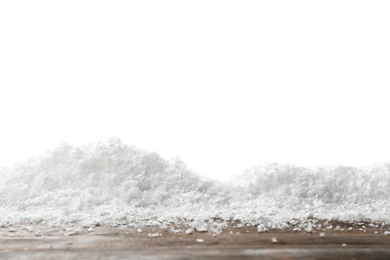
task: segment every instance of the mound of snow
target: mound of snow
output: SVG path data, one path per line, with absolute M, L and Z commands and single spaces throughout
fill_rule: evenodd
M 2 169 L 0 183 L 0 223 L 11 222 L 36 221 L 91 224 L 96 223 L 131 223 L 161 225 L 170 222 L 186 221 L 191 222 L 194 229 L 213 229 L 215 224 L 214 220 L 237 220 L 264 228 L 284 228 L 287 222 L 311 218 L 334 219 L 349 221 L 358 221 L 365 220 L 390 222 L 390 164 L 382 164 L 364 168 L 342 167 L 325 167 L 310 169 L 288 165 L 273 164 L 253 167 L 237 177 L 229 184 L 206 180 L 191 172 L 179 159 L 165 160 L 155 153 L 143 151 L 123 143 L 117 139 L 111 139 L 105 142 L 99 142 L 80 147 L 64 144 L 38 158 L 27 161 L 10 168 Z
M 123 219 L 127 221 L 160 216 L 159 208 L 166 207 L 166 214 L 179 216 L 186 206 L 197 203 L 202 204 L 208 191 L 213 184 L 209 181 L 205 181 L 189 171 L 183 163 L 177 159 L 169 161 L 163 159 L 155 153 L 146 152 L 124 144 L 119 139 L 112 139 L 104 143 L 100 142 L 76 148 L 65 144 L 50 151 L 39 158 L 33 159 L 9 169 L 4 169 L 1 174 L 0 187 L 0 197 L 2 214 L 1 221 L 20 221 L 24 219 L 63 221 L 78 221 L 83 220 L 102 221 L 114 219 Z M 181 211 L 176 211 L 177 207 L 181 207 Z
M 289 208 L 291 212 L 295 211 L 296 219 L 306 215 L 320 218 L 346 220 L 388 220 L 390 215 L 390 206 L 387 202 L 390 198 L 390 164 L 380 164 L 362 168 L 339 166 L 320 167 L 313 169 L 275 163 L 267 165 L 256 166 L 249 169 L 243 174 L 235 177 L 232 183 L 237 189 L 246 189 L 249 202 L 267 200 L 281 209 L 275 209 L 275 214 Z

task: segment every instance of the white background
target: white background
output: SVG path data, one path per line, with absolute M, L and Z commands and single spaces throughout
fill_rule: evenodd
M 325 164 L 365 165 L 390 160 L 390 103 L 388 91 L 390 86 L 390 5 L 388 1 L 147 1 L 15 1 L 0 1 L 0 166 L 9 166 L 20 160 L 37 155 L 63 142 L 78 145 L 118 136 L 126 143 L 134 143 L 139 148 L 158 152 L 164 157 L 178 156 L 197 173 L 220 179 L 236 174 L 253 165 L 271 162 L 290 163 L 306 166 Z

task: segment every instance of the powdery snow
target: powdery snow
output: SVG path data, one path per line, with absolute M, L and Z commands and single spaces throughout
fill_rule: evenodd
M 229 183 L 206 180 L 193 173 L 179 159 L 165 160 L 155 153 L 147 152 L 122 143 L 119 139 L 111 139 L 106 142 L 99 142 L 80 147 L 75 147 L 64 144 L 38 158 L 21 163 L 11 168 L 3 168 L 0 173 L 0 223 L 36 222 L 57 223 L 103 224 L 114 225 L 120 223 L 163 226 L 169 223 L 192 223 L 192 228 L 202 230 L 212 230 L 216 232 L 224 226 L 223 220 L 238 220 L 242 222 L 267 228 L 284 228 L 287 222 L 294 220 L 304 221 L 312 218 L 352 221 L 390 222 L 390 164 L 382 164 L 364 168 L 342 167 L 322 167 L 310 169 L 289 165 L 273 164 L 253 167 L 235 178 Z

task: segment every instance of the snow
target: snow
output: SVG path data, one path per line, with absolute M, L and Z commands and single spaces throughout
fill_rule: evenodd
M 308 222 L 307 226 L 304 230 L 306 231 L 304 232 L 310 233 L 314 232 L 313 231 L 312 223 L 310 222 Z
M 194 231 L 194 229 L 193 228 L 189 228 L 184 232 L 189 235 L 193 233 Z
M 390 222 L 390 163 L 378 164 L 367 167 L 359 168 L 340 166 L 325 166 L 312 169 L 276 163 L 252 167 L 242 174 L 236 176 L 228 183 L 213 181 L 201 177 L 194 173 L 179 159 L 164 159 L 156 153 L 144 151 L 113 138 L 103 142 L 93 143 L 79 147 L 64 144 L 37 158 L 26 161 L 9 168 L 0 169 L 0 223 L 16 223 L 20 222 L 75 223 L 92 226 L 96 224 L 118 225 L 131 224 L 141 227 L 145 225 L 156 225 L 163 226 L 169 223 L 189 223 L 193 229 L 201 231 L 213 230 L 217 231 L 224 227 L 224 221 L 238 221 L 252 225 L 261 226 L 260 231 L 270 228 L 284 228 L 288 222 L 295 220 L 301 221 L 313 219 L 322 219 L 348 221 Z
M 156 233 L 150 233 L 147 235 L 151 238 L 156 238 L 162 236 L 162 234 L 158 232 Z
M 268 230 L 265 226 L 265 225 L 261 223 L 261 225 L 260 223 L 257 227 L 259 233 L 262 233 L 268 231 Z

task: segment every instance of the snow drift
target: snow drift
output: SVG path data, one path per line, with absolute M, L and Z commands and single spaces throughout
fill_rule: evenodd
M 232 219 L 254 224 L 264 223 L 280 225 L 295 219 L 301 220 L 309 218 L 334 219 L 346 221 L 367 221 L 390 222 L 390 164 L 375 165 L 364 168 L 342 167 L 326 167 L 310 169 L 287 165 L 274 164 L 252 167 L 241 175 L 237 176 L 229 183 L 221 183 L 204 179 L 193 173 L 179 159 L 165 160 L 155 153 L 147 152 L 122 143 L 119 139 L 111 139 L 106 142 L 99 142 L 80 147 L 75 147 L 64 144 L 38 158 L 1 170 L 0 189 L 0 223 L 34 222 L 63 223 L 145 223 L 152 220 L 156 223 L 165 223 L 175 221 L 188 221 L 213 218 Z

